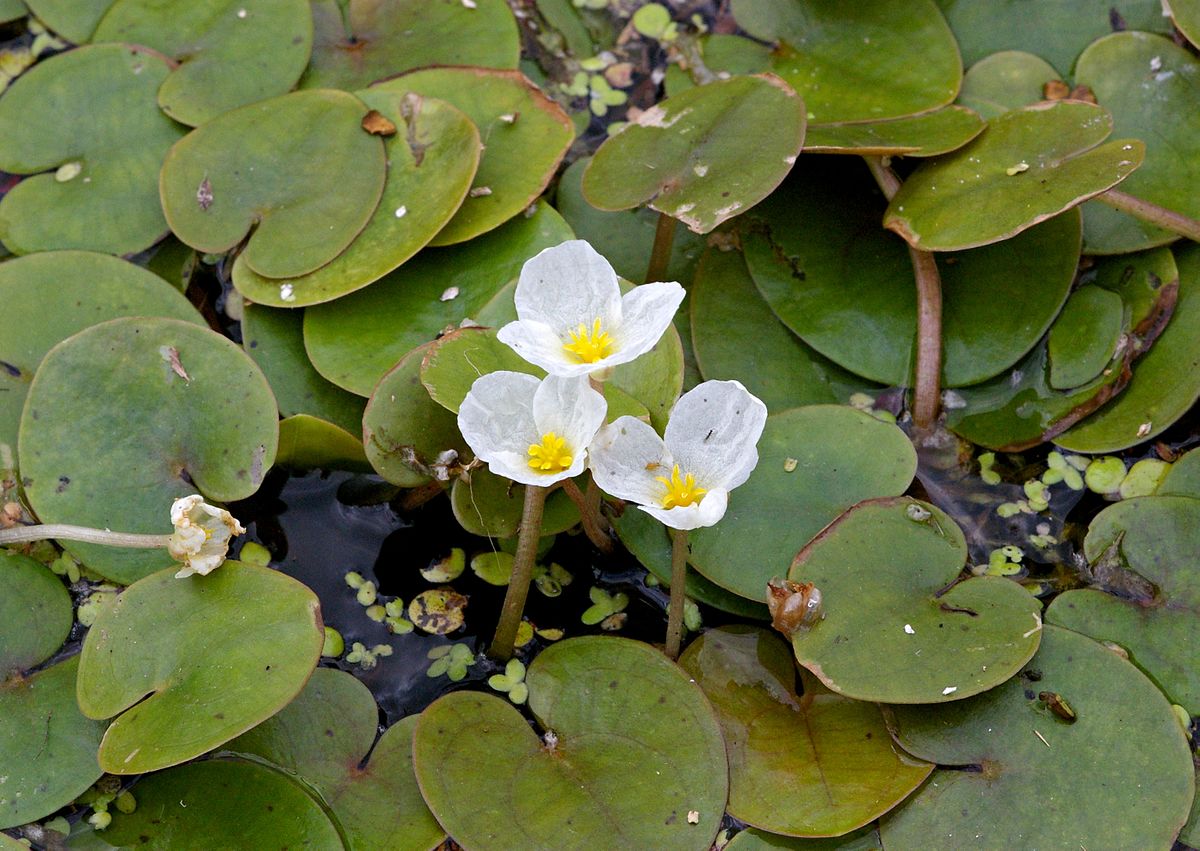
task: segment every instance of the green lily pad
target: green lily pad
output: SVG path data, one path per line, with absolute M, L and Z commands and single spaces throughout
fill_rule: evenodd
M 191 133 L 172 148 L 163 164 L 160 181 L 163 209 L 174 233 L 184 242 L 202 252 L 225 252 L 239 243 L 254 229 L 241 256 L 251 269 L 266 277 L 294 277 L 310 273 L 339 255 L 364 228 L 378 204 L 385 181 L 386 167 L 383 143 L 360 127 L 368 107 L 349 93 L 323 90 L 288 94 L 226 112 Z
M 1064 76 L 1071 71 L 1079 55 L 1090 43 L 1118 28 L 1142 31 L 1168 32 L 1169 25 L 1163 15 L 1161 0 L 1075 0 L 1069 3 L 1055 3 L 1039 7 L 1034 14 L 1024 0 L 937 0 L 956 36 L 965 66 L 972 66 L 989 54 L 1006 50 L 1028 51 L 1041 57 L 1059 70 L 1057 76 Z
M 434 99 L 369 89 L 355 93 L 364 103 L 397 125 L 397 132 L 384 140 L 388 161 L 387 179 L 381 199 L 370 221 L 350 246 L 329 263 L 300 278 L 266 278 L 255 273 L 241 255 L 233 266 L 232 279 L 239 291 L 253 302 L 292 307 L 329 301 L 370 284 L 397 268 L 433 238 L 458 210 L 469 189 L 479 163 L 481 148 L 478 132 L 471 120 L 450 104 Z
M 696 40 L 704 65 L 709 71 L 718 75 L 748 75 L 765 73 L 771 70 L 772 47 L 744 36 L 721 33 L 708 33 L 699 36 Z M 667 96 L 673 96 L 696 86 L 698 81 L 679 65 L 668 65 L 664 81 Z
M 1152 587 L 1145 593 L 1134 593 L 1117 586 L 1120 597 L 1103 589 L 1109 578 L 1097 574 L 1100 587 L 1071 590 L 1059 595 L 1047 610 L 1046 620 L 1103 641 L 1113 641 L 1130 651 L 1130 659 L 1165 692 L 1172 702 L 1181 704 L 1192 714 L 1200 714 L 1200 671 L 1196 669 L 1194 641 L 1200 609 L 1200 579 L 1194 569 L 1195 554 L 1200 543 L 1200 500 L 1181 496 L 1157 496 L 1124 500 L 1105 509 L 1091 522 L 1083 551 L 1090 562 L 1117 560 L 1109 569 L 1132 571 Z
M 377 383 L 404 355 L 421 344 L 433 341 L 444 329 L 457 327 L 465 318 L 475 318 L 481 309 L 518 275 L 524 262 L 544 249 L 573 238 L 570 227 L 553 209 L 538 201 L 532 216 L 519 215 L 492 231 L 466 243 L 443 249 L 427 249 L 367 289 L 305 310 L 304 332 L 306 348 L 314 365 L 328 380 L 358 395 L 369 396 Z
M 1075 71 L 1076 82 L 1090 86 L 1101 105 L 1112 112 L 1114 133 L 1142 137 L 1146 145 L 1145 162 L 1120 190 L 1193 218 L 1200 216 L 1200 201 L 1190 189 L 1200 178 L 1200 126 L 1200 61 L 1167 38 L 1139 32 L 1123 32 L 1098 40 L 1080 55 Z M 1085 251 L 1100 254 L 1118 254 L 1173 242 L 1179 236 L 1099 203 L 1085 206 Z
M 88 41 L 103 15 L 115 0 L 25 0 L 29 10 L 51 30 L 75 44 L 82 44 Z
M 26 556 L 0 549 L 0 621 L 3 625 L 3 640 L 0 644 L 0 681 L 10 673 L 26 670 L 48 659 L 66 640 L 73 623 L 71 598 L 61 580 L 45 566 Z
M 1060 79 L 1060 74 L 1045 60 L 1034 54 L 1016 50 L 1007 50 L 991 54 L 972 64 L 964 76 L 958 101 L 989 120 L 1005 112 L 1043 101 L 1045 83 Z
M 1101 107 L 1077 101 L 1043 102 L 997 116 L 973 142 L 951 154 L 923 164 L 905 182 L 892 199 L 884 216 L 884 226 L 898 233 L 916 248 L 932 251 L 952 251 L 984 245 L 1006 239 L 1120 183 L 1142 163 L 1145 145 L 1135 138 L 1105 142 L 1113 127 L 1111 116 Z
M 556 643 L 539 654 L 527 670 L 528 705 L 550 741 L 539 737 L 509 701 L 471 691 L 444 695 L 421 714 L 414 737 L 414 764 L 424 797 L 440 823 L 465 847 L 588 849 L 604 846 L 705 851 L 711 844 L 723 814 L 726 796 L 725 753 L 719 725 L 701 691 L 682 671 L 651 646 L 622 638 L 589 636 Z
M 0 0 L 0 22 L 7 22 L 19 19 L 29 14 L 29 10 L 22 0 Z
M 897 385 L 910 384 L 917 323 L 916 288 L 908 246 L 876 226 L 883 202 L 860 163 L 802 166 L 782 190 L 751 214 L 743 243 L 750 272 L 774 313 L 805 342 L 843 367 L 876 382 Z M 1000 373 L 1021 358 L 1042 337 L 1067 298 L 1079 258 L 1080 217 L 1071 210 L 1002 243 L 942 258 L 940 268 L 943 296 L 943 381 L 952 387 L 977 383 Z M 862 333 L 864 320 L 871 333 Z
M 911 760 L 894 749 L 878 707 L 832 694 L 796 694 L 795 664 L 789 647 L 774 633 L 752 627 L 736 626 L 707 631 L 684 652 L 678 664 L 693 677 L 715 708 L 724 734 L 730 765 L 729 814 L 740 820 L 773 833 L 807 837 L 838 836 L 866 825 L 907 797 L 933 770 L 932 764 Z
M 1155 493 L 1159 495 L 1173 495 L 1188 496 L 1200 499 L 1200 451 L 1193 449 L 1185 454 L 1170 467 Z
M 4 766 L 4 782 L 0 787 L 0 828 L 8 828 L 41 818 L 69 803 L 99 778 L 102 772 L 95 755 L 106 725 L 81 716 L 75 701 L 75 681 L 80 659 L 76 656 L 56 664 L 26 678 L 17 677 L 0 681 L 0 765 Z
M 813 123 L 877 120 L 921 113 L 950 103 L 957 93 L 963 72 L 954 37 L 933 0 L 871 0 L 850 5 L 822 0 L 734 0 L 731 8 L 736 21 L 748 34 L 765 41 L 779 42 L 772 56 L 772 69 L 801 95 Z
M 1124 393 L 1082 422 L 1055 438 L 1056 443 L 1073 451 L 1094 453 L 1120 450 L 1150 439 L 1159 434 L 1183 416 L 1200 396 L 1200 249 L 1193 243 L 1177 251 L 1179 275 L 1178 299 L 1169 321 L 1152 347 L 1133 366 L 1133 378 Z
M 849 407 L 818 405 L 774 413 L 769 417 L 758 445 L 759 462 L 748 481 L 730 494 L 728 512 L 716 526 L 695 530 L 690 534 L 691 564 L 711 581 L 753 601 L 765 602 L 767 581 L 785 574 L 797 552 L 838 515 L 865 498 L 901 495 L 909 485 L 916 470 L 916 453 L 902 430 Z
M 822 592 L 825 616 L 808 631 L 794 634 L 791 641 L 798 661 L 832 690 L 852 698 L 887 703 L 937 703 L 959 700 L 997 686 L 1021 669 L 1037 649 L 1042 630 L 1041 603 L 1018 584 L 1003 577 L 979 576 L 957 582 L 969 552 L 962 532 L 950 517 L 934 506 L 905 497 L 865 501 L 843 514 L 798 554 L 788 576 L 795 582 L 813 583 Z
M 925 849 L 932 843 L 965 841 L 980 848 L 1054 847 L 1121 848 L 1168 848 L 1186 819 L 1195 784 L 1186 740 L 1169 704 L 1149 680 L 1121 657 L 1084 636 L 1048 625 L 1039 651 L 1026 670 L 1039 678 L 1023 675 L 971 700 L 935 707 L 895 707 L 896 741 L 915 756 L 958 768 L 939 769 L 911 800 L 881 823 L 881 837 L 887 849 Z M 1062 695 L 1077 713 L 1076 723 L 1065 723 L 1043 706 L 1037 695 L 1044 690 Z M 1028 801 L 1054 802 L 1054 806 L 1021 806 Z
M 722 222 L 757 204 L 779 185 L 801 151 L 805 127 L 804 104 L 789 87 L 771 75 L 732 78 L 685 91 L 646 110 L 601 146 L 584 172 L 582 186 L 585 199 L 600 210 L 619 211 L 646 204 L 664 214 L 676 218 L 697 233 L 709 233 Z
M 691 293 L 691 332 L 697 363 L 704 379 L 738 379 L 773 412 L 810 404 L 844 403 L 854 393 L 872 390 L 873 386 L 818 354 L 788 330 L 771 311 L 754 285 L 740 253 L 710 250 L 703 255 Z
M 361 437 L 357 436 L 361 429 L 353 434 L 327 421 L 305 414 L 297 414 L 282 420 L 279 425 L 279 447 L 276 460 L 277 465 L 290 469 L 307 470 L 316 468 L 348 470 L 366 472 L 374 470 L 367 458 Z
M 55 347 L 43 360 L 28 394 L 20 431 L 19 458 L 27 499 L 43 523 L 66 523 L 131 532 L 169 533 L 171 501 L 198 490 L 211 499 L 223 501 L 245 498 L 256 491 L 275 458 L 278 428 L 274 398 L 259 368 L 231 341 L 190 323 L 173 319 L 123 318 L 88 328 Z M 174 562 L 163 549 L 128 549 L 65 541 L 63 546 L 104 577 L 126 584 Z M 81 428 L 91 435 L 105 435 L 101 453 L 93 440 L 81 439 Z
M 159 0 L 116 0 L 104 14 L 91 37 L 94 43 L 115 42 L 144 45 L 179 62 L 158 90 L 158 103 L 165 113 L 183 124 L 197 126 L 228 110 L 288 92 L 304 72 L 312 48 L 313 26 L 308 0 L 270 0 L 247 5 L 241 0 L 210 0 L 164 3 Z
M 1080 386 L 1097 377 L 1108 364 L 1115 354 L 1124 322 L 1124 305 L 1119 295 L 1102 287 L 1084 286 L 1071 295 L 1048 336 L 1048 352 L 1050 367 L 1049 383 L 1055 390 L 1064 390 Z
M 99 613 L 83 644 L 77 690 L 80 709 L 89 717 L 99 719 L 118 716 L 109 727 L 97 755 L 102 769 L 114 774 L 134 774 L 166 768 L 212 750 L 276 713 L 298 694 L 317 663 L 324 640 L 319 603 L 313 592 L 292 578 L 268 568 L 228 561 L 211 575 L 176 579 L 173 570 L 160 571 L 130 586 Z
M 574 138 L 574 127 L 565 112 L 518 71 L 465 68 L 432 68 L 411 72 L 371 87 L 375 90 L 404 94 L 412 91 L 424 97 L 444 99 L 465 113 L 478 126 L 484 147 L 472 189 L 454 217 L 429 244 L 442 246 L 463 242 L 491 230 L 526 209 L 545 189 Z
M 1200 44 L 1200 4 L 1193 0 L 1169 0 L 1162 5 L 1164 13 L 1169 13 L 1175 26 L 1193 46 Z
M 227 750 L 260 758 L 296 777 L 316 794 L 335 818 L 348 849 L 388 849 L 419 851 L 434 848 L 446 837 L 422 800 L 412 768 L 412 733 L 418 719 L 411 715 L 389 728 L 375 743 L 379 709 L 367 688 L 352 675 L 334 669 L 318 668 L 301 694 L 281 712 L 228 744 Z M 370 761 L 361 766 L 369 751 Z
M 882 847 L 877 829 L 872 825 L 839 837 L 823 839 L 802 839 L 777 835 L 751 828 L 739 832 L 725 848 L 729 851 L 772 851 L 772 849 L 782 849 L 786 851 L 878 851 Z
M 431 3 L 419 0 L 313 0 L 312 11 L 315 34 L 311 62 L 300 84 L 302 88 L 339 88 L 352 91 L 389 76 L 430 65 L 469 65 L 493 68 L 516 69 L 521 45 L 516 23 L 504 0 L 474 0 L 470 6 L 457 2 Z
M 30 176 L 8 192 L 0 203 L 0 242 L 17 255 L 55 249 L 78 248 L 123 255 L 144 250 L 166 234 L 167 228 L 154 179 L 169 148 L 179 139 L 184 130 L 159 111 L 154 94 L 171 69 L 166 58 L 145 48 L 113 44 L 83 47 L 43 60 L 20 77 L 0 99 L 0 124 L 7 129 L 0 139 L 0 170 Z M 87 133 L 70 132 L 65 116 L 90 115 Z M 80 166 L 72 178 L 60 181 L 54 170 L 73 163 Z
M 455 461 L 469 459 L 471 454 L 457 427 L 457 419 L 453 413 L 432 399 L 421 380 L 422 361 L 434 344 L 430 343 L 415 349 L 403 357 L 397 365 L 381 379 L 364 412 L 362 428 L 367 458 L 378 473 L 391 483 L 404 487 L 414 487 L 431 481 L 433 466 L 445 452 L 453 450 Z
M 492 473 L 485 467 L 472 470 L 469 477 L 456 477 L 451 489 L 451 506 L 456 519 L 466 532 L 480 536 L 498 538 L 510 538 L 518 533 L 523 514 L 525 487 Z M 574 527 L 580 520 L 579 510 L 565 492 L 560 489 L 549 494 L 546 499 L 540 533 L 543 537 L 558 534 Z
M 203 320 L 191 304 L 163 280 L 137 266 L 109 255 L 80 251 L 41 252 L 0 264 L 0 304 L 4 305 L 4 332 L 0 347 L 0 445 L 6 444 L 15 453 L 21 413 L 29 386 L 43 357 L 53 346 L 80 330 L 103 321 L 127 315 L 160 315 L 202 324 Z
M 99 835 L 103 841 L 119 848 L 143 846 L 196 851 L 215 848 L 342 848 L 342 839 L 323 807 L 286 775 L 268 767 L 239 760 L 220 759 L 185 765 L 141 780 L 136 787 L 137 810 L 128 814 L 114 812 L 112 824 Z
M 964 106 L 950 106 L 915 116 L 872 122 L 809 124 L 803 150 L 808 153 L 929 157 L 946 153 L 961 147 L 978 135 L 986 127 L 983 119 L 974 111 Z

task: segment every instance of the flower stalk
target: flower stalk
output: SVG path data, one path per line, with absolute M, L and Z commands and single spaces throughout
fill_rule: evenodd
M 677 222 L 675 218 L 660 212 L 658 217 L 653 245 L 645 279 L 648 282 L 665 280 L 671 256 Z
M 1200 243 L 1200 221 L 1116 189 L 1111 189 L 1095 197 L 1096 200 L 1139 219 Z
M 547 487 L 526 484 L 524 507 L 512 573 L 494 638 L 488 650 L 488 657 L 503 662 L 512 658 L 516 639 L 531 581 L 540 535 Z
M 672 566 L 665 651 L 668 658 L 675 661 L 680 653 L 684 628 L 684 614 L 686 595 L 686 581 L 687 559 L 689 549 L 687 529 L 672 529 Z
M 562 487 L 570 499 L 574 502 L 580 513 L 582 527 L 590 542 L 604 554 L 612 553 L 613 544 L 608 523 L 599 510 L 599 501 L 600 493 L 594 482 L 590 482 L 586 494 L 570 479 L 565 479 Z
M 165 548 L 171 541 L 173 535 L 129 533 L 116 532 L 66 524 L 40 524 L 0 529 L 0 545 L 18 544 L 44 540 L 65 540 L 128 548 Z

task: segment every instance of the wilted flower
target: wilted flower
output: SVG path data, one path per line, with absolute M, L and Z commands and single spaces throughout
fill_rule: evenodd
M 224 562 L 232 536 L 242 534 L 246 531 L 228 511 L 206 503 L 201 495 L 195 494 L 175 500 L 171 508 L 171 519 L 175 528 L 167 547 L 172 557 L 184 564 L 176 574 L 177 579 L 196 574 L 206 575 Z
M 765 405 L 736 381 L 707 381 L 682 396 L 673 408 L 663 439 L 645 422 L 625 415 L 600 430 L 590 447 L 590 465 L 596 484 L 611 495 L 637 503 L 639 507 L 672 528 L 685 530 L 714 525 L 726 512 L 728 492 L 746 481 L 759 460 L 756 446 L 768 417 Z
M 542 380 L 524 373 L 500 371 L 481 376 L 473 384 L 459 411 L 458 424 L 464 438 L 478 458 L 488 463 L 492 472 L 526 485 L 545 486 L 579 475 L 585 467 L 587 447 L 603 422 L 608 407 L 603 396 L 591 388 L 584 377 L 566 378 L 551 375 Z
M 500 329 L 497 337 L 528 361 L 557 376 L 583 376 L 634 360 L 654 347 L 671 322 L 686 293 L 678 283 L 650 283 L 638 286 L 622 298 L 616 274 L 609 263 L 585 241 L 573 240 L 542 251 L 523 266 L 514 295 L 518 319 Z

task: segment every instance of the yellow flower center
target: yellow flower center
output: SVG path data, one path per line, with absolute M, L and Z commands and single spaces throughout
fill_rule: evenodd
M 539 472 L 551 474 L 559 473 L 571 466 L 573 462 L 573 457 L 563 438 L 559 437 L 555 432 L 551 431 L 543 435 L 540 443 L 531 444 L 528 449 L 529 461 L 529 466 Z
M 565 350 L 577 357 L 580 363 L 593 363 L 609 355 L 614 344 L 613 340 L 608 332 L 601 330 L 602 322 L 598 317 L 593 324 L 592 331 L 588 331 L 584 323 L 580 323 L 577 330 L 568 332 L 571 342 L 564 345 Z
M 663 476 L 655 477 L 660 482 L 666 487 L 667 491 L 662 500 L 662 507 L 668 509 L 687 506 L 700 502 L 707 490 L 696 486 L 693 474 L 689 473 L 682 477 L 678 463 L 673 468 L 670 479 Z

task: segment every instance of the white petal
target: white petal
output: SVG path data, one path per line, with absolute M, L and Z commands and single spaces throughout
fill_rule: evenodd
M 631 361 L 653 348 L 671 323 L 686 294 L 683 288 L 677 282 L 643 284 L 637 287 L 623 297 L 621 309 L 622 314 L 621 323 L 614 333 L 616 349 L 611 357 L 604 359 L 605 364 L 614 365 Z
M 589 448 L 589 465 L 596 483 L 601 489 L 612 496 L 642 504 L 660 506 L 665 489 L 655 476 L 670 476 L 673 463 L 662 440 L 649 424 L 630 416 L 622 416 L 612 423 L 601 428 Z
M 497 338 L 526 360 L 553 375 L 568 376 L 585 376 L 598 369 L 597 363 L 580 363 L 566 351 L 563 338 L 543 322 L 530 320 L 519 320 L 504 325 L 497 333 Z
M 607 410 L 607 402 L 601 394 L 593 390 L 585 377 L 566 378 L 552 375 L 543 380 L 533 398 L 533 417 L 539 436 L 552 431 L 564 439 L 571 452 L 574 461 L 570 475 L 574 476 L 581 472 L 587 449 L 604 421 Z
M 682 396 L 670 414 L 664 437 L 667 446 L 684 473 L 693 473 L 699 486 L 712 490 L 719 488 L 730 490 L 745 482 L 756 465 L 758 458 L 756 446 L 764 428 L 767 412 L 765 405 L 736 381 L 706 381 Z
M 610 264 L 585 241 L 573 240 L 544 250 L 523 265 L 514 296 L 518 319 L 542 322 L 562 335 L 583 323 L 590 331 L 594 321 L 599 317 L 605 330 L 621 324 L 621 299 L 617 277 Z
M 704 495 L 700 502 L 687 506 L 664 509 L 655 505 L 639 505 L 640 509 L 647 512 L 666 525 L 675 529 L 688 530 L 715 525 L 724 515 L 727 508 L 728 494 L 726 490 L 718 488 L 710 491 Z
M 511 371 L 497 371 L 477 378 L 459 408 L 458 425 L 465 440 L 477 457 L 489 463 L 504 453 L 515 453 L 527 459 L 528 446 L 540 440 L 533 417 L 533 399 L 540 382 L 535 376 Z

